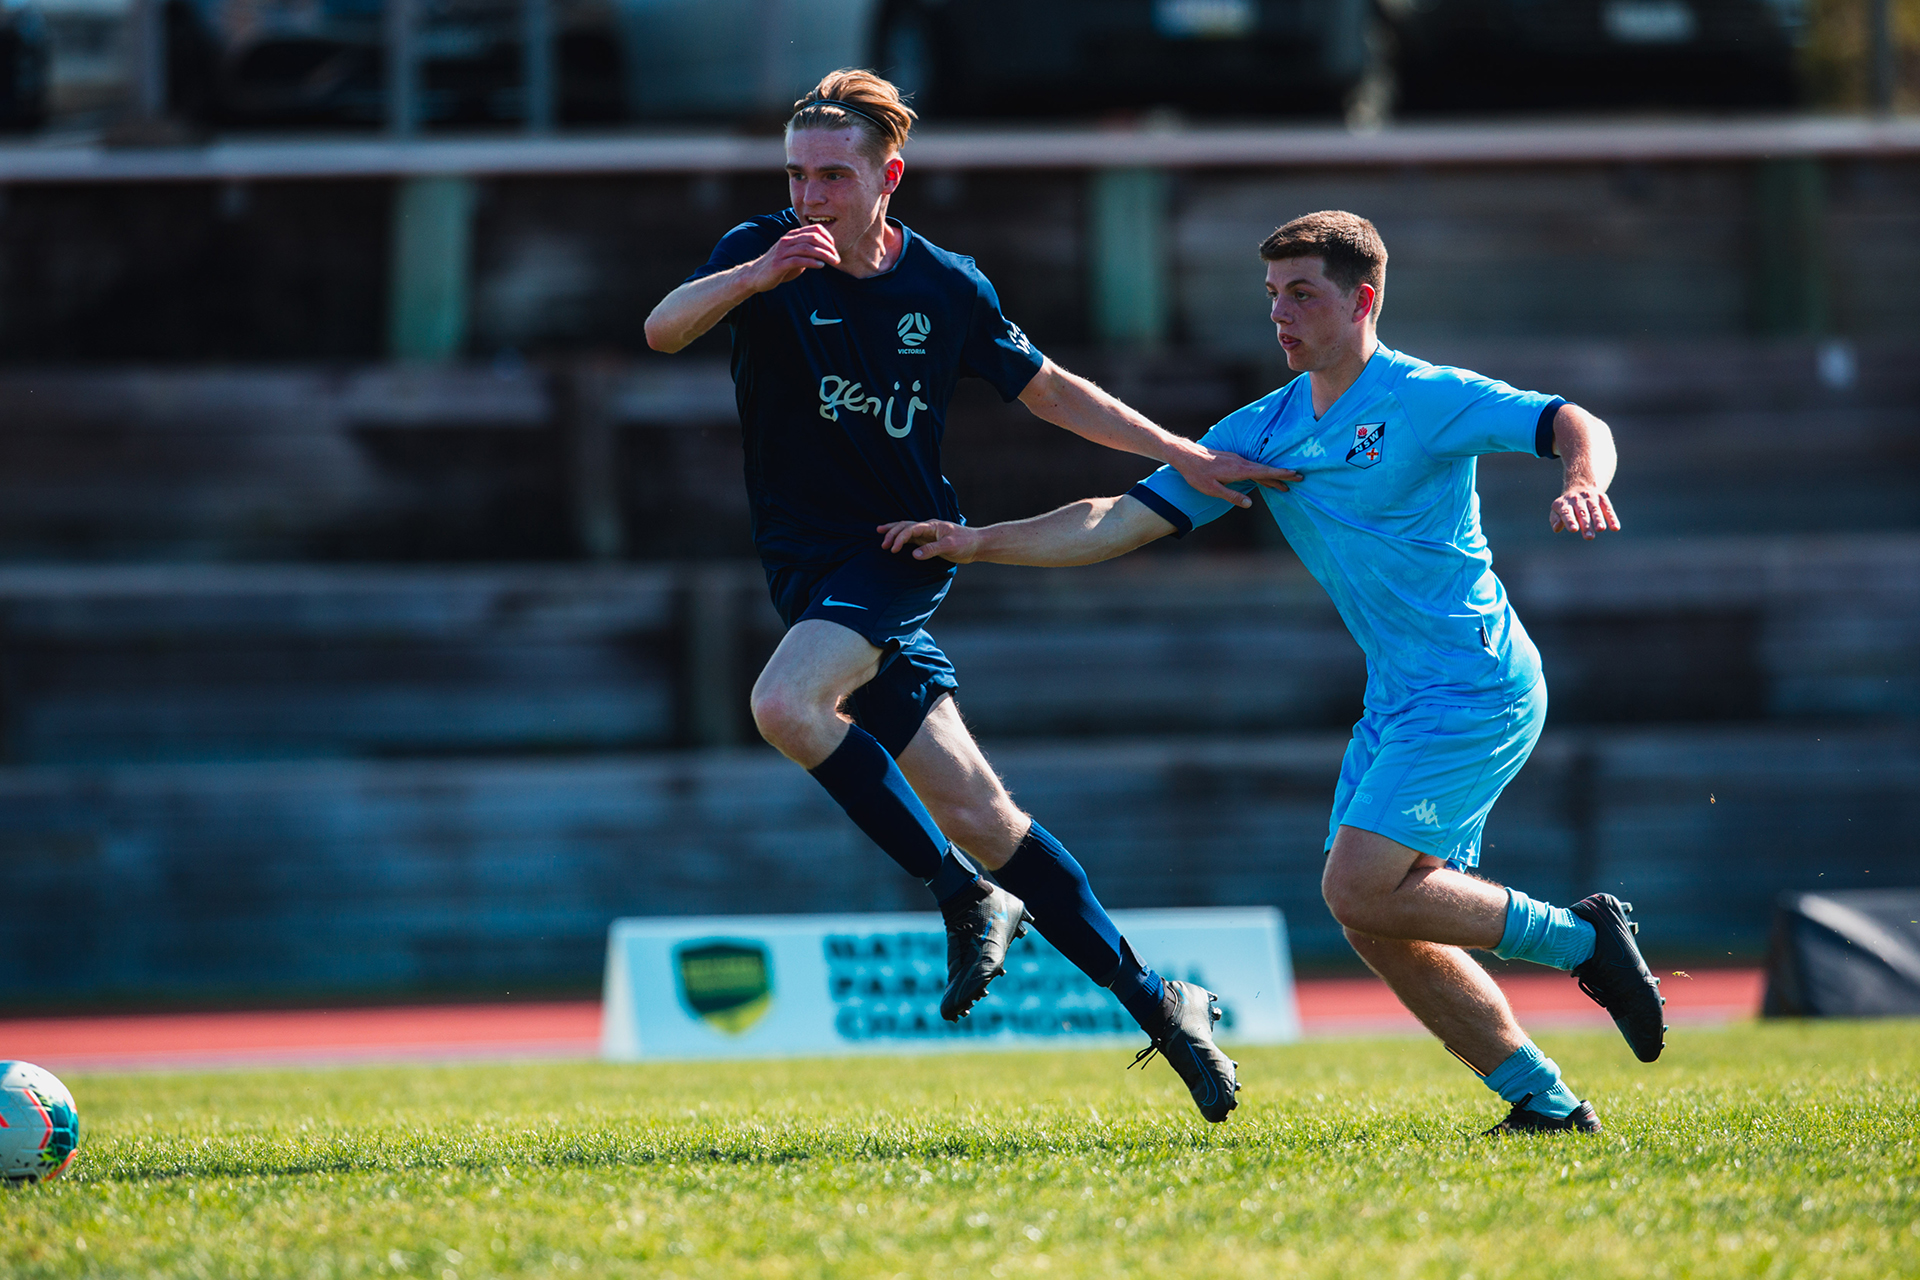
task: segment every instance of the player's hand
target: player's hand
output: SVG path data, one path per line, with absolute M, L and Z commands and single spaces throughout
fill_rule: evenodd
M 1211 450 L 1198 444 L 1170 463 L 1192 488 L 1207 496 L 1224 499 L 1243 509 L 1252 505 L 1252 497 L 1227 487 L 1230 483 L 1252 480 L 1265 487 L 1286 491 L 1290 484 L 1303 480 L 1302 473 L 1250 461 L 1236 454 Z
M 765 292 L 797 278 L 807 270 L 839 264 L 840 256 L 827 227 L 809 223 L 784 235 L 754 263 L 753 281 L 756 292 Z
M 897 553 L 912 546 L 914 558 L 923 560 L 942 556 L 955 563 L 971 563 L 978 551 L 982 540 L 979 530 L 968 526 L 941 520 L 900 521 L 878 526 L 884 550 Z
M 1621 526 L 1610 500 L 1605 493 L 1591 486 L 1575 486 L 1553 501 L 1550 510 L 1550 527 L 1553 532 L 1578 531 L 1585 540 L 1591 540 L 1602 531 L 1619 531 Z

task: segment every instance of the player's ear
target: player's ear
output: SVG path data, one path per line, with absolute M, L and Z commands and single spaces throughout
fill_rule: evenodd
M 904 172 L 904 162 L 900 157 L 896 156 L 887 161 L 883 169 L 883 193 L 890 194 L 897 189 Z
M 1357 322 L 1363 322 L 1373 314 L 1377 295 L 1375 288 L 1371 284 L 1363 282 L 1355 286 L 1352 319 Z

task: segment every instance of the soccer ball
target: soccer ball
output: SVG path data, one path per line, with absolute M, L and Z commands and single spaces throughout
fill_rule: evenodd
M 70 1166 L 78 1146 L 79 1128 L 76 1104 L 67 1088 L 52 1073 L 24 1061 L 0 1061 L 0 1180 L 33 1182 L 56 1178 Z

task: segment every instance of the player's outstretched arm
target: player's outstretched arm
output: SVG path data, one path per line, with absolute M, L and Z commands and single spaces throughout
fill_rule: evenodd
M 1602 531 L 1617 531 L 1622 528 L 1606 491 L 1615 474 L 1617 456 L 1612 435 L 1605 421 L 1571 403 L 1560 406 L 1553 421 L 1554 451 L 1563 461 L 1564 478 L 1562 494 L 1551 503 L 1550 526 L 1553 531 L 1576 531 L 1589 541 Z
M 1248 508 L 1252 497 L 1226 487 L 1233 482 L 1253 480 L 1264 486 L 1283 490 L 1302 478 L 1299 473 L 1249 461 L 1235 454 L 1216 451 L 1161 428 L 1090 381 L 1064 370 L 1048 359 L 1018 397 L 1034 415 L 1099 444 L 1170 465 L 1198 492 Z
M 1137 499 L 1125 496 L 1085 499 L 1033 518 L 975 528 L 941 520 L 896 522 L 879 527 L 885 549 L 896 553 L 911 548 L 915 559 L 943 557 L 960 564 L 978 561 L 1048 567 L 1085 565 L 1116 557 L 1175 531 L 1173 525 Z
M 803 271 L 836 264 L 840 259 L 829 232 L 822 226 L 809 224 L 784 235 L 759 258 L 681 285 L 664 297 L 646 319 L 645 332 L 649 347 L 668 354 L 680 351 L 718 324 L 729 312 L 757 292 L 765 292 L 798 277 Z

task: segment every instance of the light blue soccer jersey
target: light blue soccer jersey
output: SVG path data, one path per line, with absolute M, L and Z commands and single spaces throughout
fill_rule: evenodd
M 1381 346 L 1353 385 L 1316 421 L 1307 375 L 1220 420 L 1201 440 L 1209 447 L 1300 472 L 1305 478 L 1285 492 L 1259 489 L 1295 552 L 1328 593 L 1368 659 L 1367 709 L 1389 715 L 1419 703 L 1495 708 L 1522 698 L 1541 677 L 1539 654 L 1507 601 L 1480 524 L 1475 459 L 1485 453 L 1521 452 L 1553 457 L 1551 422 L 1563 400 L 1515 388 L 1462 369 L 1435 366 Z M 1171 467 L 1162 467 L 1131 491 L 1183 534 L 1224 514 L 1232 505 L 1194 490 Z

